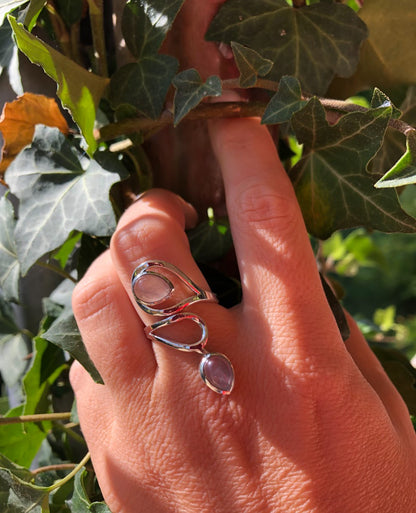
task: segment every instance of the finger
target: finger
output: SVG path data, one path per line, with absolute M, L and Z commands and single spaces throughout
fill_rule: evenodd
M 211 124 L 211 135 L 213 147 L 222 171 L 226 191 L 227 205 L 242 280 L 244 313 L 251 316 L 251 324 L 272 325 L 273 338 L 280 354 L 293 359 L 296 363 L 310 361 L 311 354 L 325 362 L 330 358 L 333 364 L 345 352 L 339 332 L 326 300 L 302 215 L 291 183 L 278 157 L 274 143 L 266 127 L 261 125 L 257 119 L 219 120 Z
M 414 429 L 410 420 L 409 412 L 401 396 L 391 381 L 377 358 L 364 338 L 353 318 L 346 312 L 347 319 L 350 329 L 350 338 L 345 342 L 346 346 L 354 361 L 367 381 L 372 387 L 380 398 L 384 405 L 390 417 L 393 424 L 397 430 L 409 436 L 414 437 Z
M 117 388 L 129 387 L 139 377 L 149 380 L 153 378 L 156 367 L 153 353 L 143 331 L 143 324 L 124 289 L 114 268 L 109 251 L 107 251 L 98 258 L 91 266 L 81 281 L 75 287 L 72 300 L 74 314 L 88 353 L 102 377 L 106 385 Z
M 177 196 L 167 191 L 155 190 L 148 193 L 128 209 L 121 219 L 111 242 L 111 253 L 114 266 L 133 304 L 136 304 L 131 289 L 131 279 L 134 269 L 146 260 L 161 260 L 177 267 L 201 289 L 208 290 L 208 284 L 191 255 L 188 240 L 185 233 L 187 218 L 186 206 L 183 201 L 179 201 Z M 156 385 L 160 385 L 165 389 L 174 386 L 177 391 L 189 390 L 195 384 L 201 389 L 201 383 L 198 372 L 199 357 L 194 354 L 185 354 L 155 341 L 153 348 L 158 368 Z M 209 350 L 223 352 L 229 351 L 225 347 L 220 349 L 226 329 L 217 331 L 216 326 L 225 326 L 224 320 L 229 314 L 217 304 L 203 301 L 188 307 L 187 311 L 198 315 L 202 318 L 209 330 Z M 182 342 L 197 340 L 202 332 L 189 324 L 169 326 L 169 338 Z M 160 318 L 146 314 L 137 306 L 137 312 L 147 326 L 160 320 Z M 195 294 L 184 285 L 179 288 L 182 300 Z M 179 280 L 174 275 L 175 288 Z

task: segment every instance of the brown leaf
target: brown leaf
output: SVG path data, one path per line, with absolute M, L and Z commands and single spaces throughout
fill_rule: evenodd
M 0 174 L 4 174 L 4 172 L 15 157 L 23 148 L 31 143 L 33 137 L 35 125 L 42 124 L 53 127 L 57 127 L 60 131 L 66 135 L 69 131 L 67 123 L 60 111 L 58 106 L 55 100 L 44 96 L 31 93 L 25 93 L 12 102 L 5 103 L 0 120 L 0 130 L 2 133 L 4 141 L 1 155 L 2 159 L 0 163 Z

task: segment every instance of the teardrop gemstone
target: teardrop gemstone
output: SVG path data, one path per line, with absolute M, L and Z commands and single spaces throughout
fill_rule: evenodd
M 171 282 L 166 278 L 159 275 L 149 273 L 141 276 L 134 282 L 133 289 L 135 294 L 140 300 L 146 304 L 152 305 L 160 303 L 169 297 L 173 289 Z
M 218 353 L 207 353 L 202 359 L 200 365 L 200 373 L 202 378 L 208 387 L 220 394 L 227 395 L 231 393 L 234 385 L 234 371 L 231 363 L 225 355 Z

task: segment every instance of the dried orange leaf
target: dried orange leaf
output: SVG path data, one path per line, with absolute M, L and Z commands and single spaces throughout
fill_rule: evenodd
M 2 149 L 2 159 L 0 163 L 0 174 L 4 172 L 15 157 L 24 147 L 31 143 L 33 136 L 36 124 L 41 124 L 53 127 L 57 127 L 65 136 L 69 130 L 66 120 L 61 113 L 55 100 L 44 96 L 31 93 L 25 93 L 13 102 L 5 103 L 0 120 L 0 130 L 3 136 L 4 141 Z

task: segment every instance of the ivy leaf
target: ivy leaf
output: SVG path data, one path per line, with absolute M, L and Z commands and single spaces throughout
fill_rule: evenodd
M 371 176 L 366 173 L 367 161 L 373 157 L 380 145 L 391 114 L 391 107 L 372 109 L 365 112 L 356 112 L 345 115 L 332 127 L 327 122 L 324 109 L 318 99 L 312 98 L 304 109 L 293 115 L 292 124 L 299 141 L 304 144 L 304 156 L 292 170 L 292 176 L 297 196 L 303 212 L 308 230 L 314 236 L 324 239 L 330 236 L 335 230 L 360 226 L 387 232 L 416 232 L 416 220 L 408 215 L 401 209 L 396 192 L 392 190 L 381 191 L 374 188 Z
M 30 2 L 25 15 L 24 23 L 28 28 L 29 31 L 31 31 L 35 25 L 38 17 L 45 4 L 47 0 L 30 0 Z
M 8 67 L 12 59 L 14 50 L 14 45 L 12 37 L 12 30 L 9 23 L 7 19 L 5 19 L 0 27 L 0 74 L 2 70 Z
M 196 261 L 204 263 L 219 259 L 226 255 L 228 251 L 232 248 L 232 241 L 231 232 L 228 220 L 224 219 L 214 220 L 216 219 L 210 219 L 200 224 L 187 232 L 191 250 L 193 256 Z
M 396 119 L 400 117 L 402 113 L 392 102 L 388 96 L 382 91 L 376 87 L 373 92 L 371 103 L 371 108 L 386 107 L 392 107 L 392 118 Z
M 5 513 L 44 513 L 49 512 L 48 499 L 49 494 L 48 490 L 31 484 L 34 476 L 30 471 L 16 464 L 4 456 L 0 454 L 0 510 Z
M 112 513 L 108 507 L 105 503 L 101 502 L 97 502 L 91 503 L 86 491 L 86 487 L 85 480 L 88 474 L 86 470 L 84 469 L 75 475 L 74 484 L 74 491 L 71 499 L 68 503 L 71 509 L 75 513 Z
M 303 89 L 311 93 L 324 94 L 334 76 L 348 77 L 354 72 L 358 63 L 360 46 L 367 35 L 367 28 L 352 9 L 339 3 L 322 2 L 300 8 L 293 8 L 284 0 L 257 0 L 251 3 L 244 0 L 228 0 L 222 6 L 207 31 L 206 38 L 211 41 L 221 41 L 227 43 L 234 41 L 252 48 L 275 64 L 267 77 L 278 82 L 283 75 L 293 75 L 299 79 Z
M 17 464 L 29 467 L 38 452 L 41 445 L 45 439 L 52 425 L 50 422 L 37 423 L 15 424 L 10 424 L 0 425 L 0 458 L 4 456 L 12 460 Z M 13 417 L 23 415 L 23 404 L 7 412 L 6 417 Z M 0 497 L 1 493 L 1 477 L 0 479 Z
M 18 302 L 19 293 L 18 289 L 20 273 L 20 266 L 17 257 L 17 252 L 14 240 L 14 231 L 16 223 L 14 216 L 14 209 L 6 194 L 0 200 L 0 285 L 2 289 L 4 297 L 7 300 Z
M 262 77 L 269 73 L 273 66 L 273 61 L 264 58 L 254 50 L 248 47 L 235 42 L 231 42 L 231 46 L 234 56 L 235 61 L 240 73 L 239 83 L 241 87 L 246 88 L 251 87 L 255 85 L 259 76 Z
M 83 5 L 83 0 L 55 0 L 55 4 L 57 8 L 59 14 L 63 19 L 68 27 L 80 21 L 82 17 Z
M 93 133 L 94 123 L 99 102 L 108 84 L 108 79 L 96 75 L 86 70 L 45 43 L 24 29 L 23 25 L 17 22 L 13 17 L 9 16 L 9 21 L 13 29 L 19 49 L 34 63 L 40 65 L 43 69 L 57 84 L 57 94 L 63 104 L 70 112 L 74 120 L 79 127 L 89 147 L 89 153 L 93 154 L 97 146 Z
M 220 96 L 222 92 L 222 86 L 220 78 L 214 75 L 209 77 L 204 83 L 196 69 L 188 69 L 178 74 L 172 82 L 176 89 L 174 100 L 174 124 L 175 126 L 195 107 L 205 98 L 209 96 Z
M 4 142 L 2 149 L 2 159 L 0 163 L 0 172 L 4 172 L 16 156 L 23 148 L 31 143 L 36 125 L 41 124 L 59 128 L 62 133 L 67 135 L 69 131 L 68 125 L 65 119 L 61 113 L 55 100 L 46 96 L 29 93 L 25 93 L 14 101 L 5 103 L 0 120 L 0 130 L 2 134 Z
M 306 105 L 307 101 L 303 100 L 300 84 L 296 77 L 285 76 L 281 78 L 279 85 L 279 90 L 272 98 L 266 108 L 262 118 L 262 123 L 267 124 L 276 124 L 290 121 L 291 118 L 294 113 L 302 109 Z
M 125 169 L 116 161 L 112 162 L 112 171 L 104 169 L 98 161 L 80 157 L 58 129 L 37 125 L 32 145 L 24 149 L 7 169 L 6 178 L 12 192 L 20 199 L 19 218 L 16 226 L 15 235 L 18 256 L 24 274 L 43 255 L 63 244 L 72 231 L 76 230 L 99 236 L 111 235 L 115 227 L 116 221 L 109 196 L 111 186 L 125 176 Z
M 131 105 L 136 108 L 138 112 L 153 119 L 157 119 L 161 113 L 169 87 L 178 68 L 178 62 L 175 58 L 165 55 L 160 55 L 156 54 L 145 57 L 136 63 L 130 63 L 122 67 L 113 75 L 110 83 L 109 96 L 110 101 L 114 109 L 124 105 Z
M 13 310 L 10 304 L 0 296 L 0 372 L 3 379 L 7 386 L 11 387 L 17 384 L 24 374 L 27 367 L 26 357 L 28 352 L 24 337 L 16 323 Z
M 176 16 L 183 4 L 185 0 L 150 0 L 146 2 L 142 0 L 129 0 L 124 8 L 122 18 L 122 31 L 126 44 L 130 51 L 137 59 L 157 53 L 167 34 Z
M 412 130 L 406 134 L 406 151 L 398 161 L 374 186 L 378 188 L 397 187 L 416 183 L 416 130 Z
M 1 0 L 0 5 L 0 25 L 4 23 L 3 22 L 7 14 L 13 10 L 26 3 L 27 3 L 28 0 Z
M 65 309 L 62 313 L 46 332 L 41 336 L 45 339 L 66 351 L 75 359 L 80 362 L 89 373 L 95 382 L 103 384 L 103 381 L 88 354 L 82 341 L 82 339 L 72 312 Z

